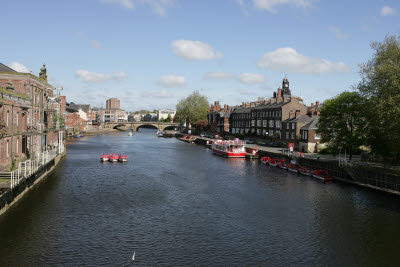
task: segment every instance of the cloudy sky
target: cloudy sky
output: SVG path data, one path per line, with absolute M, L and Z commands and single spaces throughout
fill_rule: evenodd
M 69 101 L 101 106 L 109 96 L 120 98 L 122 107 L 130 111 L 157 108 L 173 108 L 178 100 L 197 90 L 208 97 L 210 102 L 218 100 L 224 104 L 234 105 L 264 97 L 270 97 L 287 74 L 293 94 L 303 96 L 306 103 L 324 100 L 352 87 L 359 79 L 358 64 L 365 62 L 372 57 L 371 41 L 382 40 L 386 34 L 400 34 L 400 1 L 378 0 L 331 1 L 325 0 L 72 0 L 68 1 L 56 0 L 14 0 L 1 2 L 2 23 L 0 50 L 0 62 L 20 71 L 38 74 L 42 64 L 46 63 L 51 85 L 64 87 L 64 93 Z

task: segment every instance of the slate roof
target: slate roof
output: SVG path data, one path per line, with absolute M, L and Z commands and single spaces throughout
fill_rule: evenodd
M 304 123 L 308 123 L 312 121 L 312 118 L 307 115 L 302 115 L 297 118 L 294 118 L 288 119 L 282 122 L 293 122 Z
M 231 112 L 233 113 L 250 113 L 252 108 L 248 107 L 239 107 L 235 109 L 233 109 L 235 110 Z
M 288 102 L 272 103 L 264 104 L 251 108 L 257 110 L 262 109 L 267 109 L 278 108 L 290 103 L 290 101 Z
M 0 64 L 0 72 L 6 72 L 17 73 L 17 71 L 13 70 L 15 69 L 10 68 L 7 66 L 1 63 Z
M 303 130 L 318 129 L 317 124 L 319 120 L 319 117 L 316 117 L 312 118 L 312 121 L 300 128 Z
M 72 103 L 68 105 L 70 107 L 68 108 L 74 109 L 78 111 L 80 109 L 87 113 L 89 112 L 89 106 L 91 105 L 87 104 L 81 104 L 83 105 L 73 104 Z

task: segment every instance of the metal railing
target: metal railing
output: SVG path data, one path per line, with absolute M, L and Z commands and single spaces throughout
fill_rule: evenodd
M 9 172 L 0 172 L 0 185 L 7 185 L 6 187 L 14 188 L 16 186 L 25 178 L 30 176 L 36 172 L 37 172 L 40 167 L 43 166 L 52 160 L 57 157 L 57 155 L 63 152 L 64 148 L 61 149 L 57 147 L 49 151 L 41 152 L 43 153 L 38 153 L 34 159 L 30 159 L 19 163 L 17 169 Z

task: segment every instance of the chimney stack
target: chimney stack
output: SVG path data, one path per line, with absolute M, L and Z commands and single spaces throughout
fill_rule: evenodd
M 227 110 L 227 106 L 228 105 L 224 104 L 224 112 L 228 111 Z
M 316 106 L 319 106 L 319 101 L 316 101 Z
M 275 91 L 273 94 L 273 98 L 276 99 L 277 95 L 277 93 Z
M 278 88 L 278 93 L 277 97 L 280 98 L 282 98 L 282 89 L 280 88 Z
M 314 103 L 311 103 L 311 107 L 315 106 L 314 105 Z
M 296 110 L 295 115 L 295 116 L 297 119 L 300 115 L 300 110 Z
M 292 119 L 294 116 L 294 112 L 290 111 L 289 114 L 289 119 Z

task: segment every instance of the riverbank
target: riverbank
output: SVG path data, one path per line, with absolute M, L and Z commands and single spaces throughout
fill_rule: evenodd
M 326 170 L 329 174 L 333 176 L 335 181 L 341 182 L 368 189 L 398 196 L 400 196 L 400 176 L 381 173 L 378 171 L 364 170 L 363 166 L 355 164 L 352 165 L 348 164 L 341 164 L 341 162 L 336 159 L 328 158 L 318 158 L 311 156 L 302 157 L 297 154 L 291 155 L 290 156 L 286 153 L 283 153 L 281 148 L 271 147 L 266 147 L 252 144 L 248 144 L 244 147 L 251 149 L 258 149 L 259 157 L 266 157 L 284 159 L 288 162 L 295 160 L 300 165 L 309 169 L 321 169 Z M 194 143 L 205 146 L 209 145 L 214 139 L 202 137 L 195 137 Z
M 25 195 L 39 183 L 46 178 L 51 171 L 57 166 L 60 161 L 66 154 L 66 150 L 60 154 L 56 156 L 56 157 L 45 164 L 40 166 L 37 171 L 30 175 L 21 179 L 17 185 L 11 188 L 11 187 L 7 189 L 1 194 L 0 199 L 0 216 L 7 212 L 10 208 L 14 205 Z
M 105 129 L 94 130 L 82 131 L 81 134 L 88 136 L 94 136 L 104 134 L 111 132 L 115 132 L 119 131 L 119 130 L 107 128 L 103 128 Z

